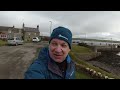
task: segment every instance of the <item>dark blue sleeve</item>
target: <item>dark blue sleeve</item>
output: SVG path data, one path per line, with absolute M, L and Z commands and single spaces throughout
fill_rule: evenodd
M 24 77 L 25 75 L 24 79 L 45 79 L 45 75 L 44 70 L 41 66 L 41 65 L 37 63 L 33 63 L 28 69 L 25 73 Z

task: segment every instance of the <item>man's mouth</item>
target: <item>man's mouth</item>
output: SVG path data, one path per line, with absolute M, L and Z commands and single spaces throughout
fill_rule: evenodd
M 61 56 L 63 55 L 55 54 L 53 55 L 57 56 Z

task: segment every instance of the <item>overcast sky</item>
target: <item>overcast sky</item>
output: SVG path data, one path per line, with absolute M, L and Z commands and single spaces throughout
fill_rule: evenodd
M 39 26 L 39 28 L 42 35 L 50 35 L 50 27 L 52 21 L 52 29 L 53 29 L 59 26 L 63 26 L 70 29 L 72 31 L 73 35 L 73 37 L 77 37 L 86 38 L 107 39 L 111 40 L 111 38 L 114 40 L 120 40 L 120 11 L 0 11 L 0 26 L 10 26 L 10 27 L 14 25 L 17 28 L 22 28 L 23 21 L 26 27 L 32 27 L 36 28 L 38 24 Z

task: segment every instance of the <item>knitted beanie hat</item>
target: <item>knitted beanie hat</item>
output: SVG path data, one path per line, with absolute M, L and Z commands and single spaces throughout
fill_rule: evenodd
M 72 39 L 72 34 L 70 30 L 64 27 L 58 26 L 60 27 L 58 27 L 54 29 L 53 30 L 52 34 L 51 35 L 49 43 L 50 43 L 51 40 L 55 38 L 58 39 L 63 40 L 68 43 L 70 49 L 71 49 Z

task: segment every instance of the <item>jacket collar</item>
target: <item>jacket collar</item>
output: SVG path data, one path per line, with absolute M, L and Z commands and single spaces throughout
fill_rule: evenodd
M 62 76 L 62 71 L 60 70 L 58 66 L 54 61 L 54 60 L 51 59 L 49 55 L 49 48 L 47 52 L 48 60 L 48 70 L 52 71 L 51 72 L 56 74 L 64 78 L 63 74 Z M 66 77 L 67 79 L 69 77 L 72 71 L 71 70 L 71 59 L 69 55 L 67 55 L 66 60 L 67 60 L 67 64 Z
M 52 72 L 62 77 L 63 77 L 62 73 L 58 66 L 57 65 L 53 60 L 49 59 L 48 62 L 48 69 Z
M 48 61 L 48 69 L 52 72 L 62 77 L 65 77 L 62 75 L 62 71 L 60 70 L 58 66 L 54 61 L 54 59 L 53 61 L 51 57 L 50 59 L 49 52 L 49 48 L 47 54 L 49 58 Z M 67 69 L 70 68 L 70 64 L 69 66 L 71 60 L 69 55 L 68 54 L 65 60 L 67 60 Z

